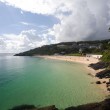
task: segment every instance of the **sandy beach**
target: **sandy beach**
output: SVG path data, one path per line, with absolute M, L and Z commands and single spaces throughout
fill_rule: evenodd
M 95 76 L 96 73 L 102 71 L 102 69 L 98 70 L 95 70 L 87 66 L 92 63 L 96 63 L 100 61 L 99 60 L 94 58 L 83 57 L 77 56 L 48 56 L 44 55 L 46 56 L 36 56 L 39 57 L 47 59 L 60 60 L 72 62 L 75 62 L 85 64 L 85 68 L 90 76 L 91 77 L 93 78 L 93 82 L 90 83 L 93 84 L 94 84 L 98 86 L 102 91 L 105 95 L 105 96 L 110 95 L 110 94 L 107 90 L 106 85 L 106 83 L 102 83 L 105 81 L 107 82 L 110 80 L 106 78 L 105 80 L 105 78 L 101 79 L 100 79 L 96 77 Z M 96 81 L 99 81 L 103 84 L 96 84 Z
M 39 57 L 46 58 L 59 60 L 68 61 L 81 63 L 85 64 L 89 64 L 88 65 L 92 63 L 96 63 L 100 60 L 93 58 L 86 57 L 72 56 L 37 56 Z

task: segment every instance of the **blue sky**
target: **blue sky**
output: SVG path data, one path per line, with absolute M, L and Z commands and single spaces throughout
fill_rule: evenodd
M 49 44 L 51 44 L 61 42 L 75 41 L 86 40 L 97 40 L 106 39 L 110 38 L 110 34 L 108 31 L 108 27 L 110 27 L 110 0 L 67 0 L 15 0 L 0 0 L 0 53 L 6 53 L 11 52 L 18 53 L 24 51 L 44 45 Z
M 58 19 L 53 16 L 49 15 L 44 16 L 46 15 L 44 15 L 31 13 L 31 12 L 22 11 L 21 9 L 15 8 L 11 6 L 7 5 L 3 3 L 0 3 L 0 34 L 5 34 L 5 33 L 9 34 L 14 33 L 14 34 L 18 34 L 23 30 L 37 29 L 40 30 L 44 29 L 43 26 L 46 28 L 51 28 L 54 24 L 59 22 Z

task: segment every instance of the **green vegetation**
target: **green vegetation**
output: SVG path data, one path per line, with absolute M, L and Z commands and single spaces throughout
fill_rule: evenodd
M 68 56 L 82 56 L 82 54 L 80 53 L 73 53 L 69 54 L 65 54 Z
M 103 54 L 102 59 L 101 57 L 101 61 L 106 63 L 107 67 L 105 68 L 108 70 L 110 70 L 110 50 L 106 50 Z
M 64 42 L 56 44 L 47 45 L 33 49 L 22 53 L 16 54 L 16 56 L 26 56 L 41 55 L 57 55 L 55 54 L 59 55 L 57 54 L 62 55 L 73 55 L 77 56 L 84 55 L 88 53 L 93 54 L 91 53 L 95 54 L 93 53 L 98 54 L 102 54 L 106 55 L 102 52 L 105 52 L 105 50 L 110 50 L 110 39 L 106 40 L 102 40 L 92 41 L 88 41 L 72 42 Z
M 103 57 L 100 59 L 105 62 L 110 62 L 110 50 L 108 50 L 103 53 Z

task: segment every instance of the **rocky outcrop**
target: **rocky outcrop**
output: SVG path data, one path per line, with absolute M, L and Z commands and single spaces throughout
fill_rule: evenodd
M 64 110 L 110 110 L 110 99 L 106 99 L 103 101 L 98 103 L 94 103 L 82 105 L 76 107 L 72 106 L 74 107 L 69 107 Z M 23 105 L 15 107 L 11 109 L 8 110 L 58 110 L 54 105 L 46 107 L 38 108 L 33 105 Z
M 53 105 L 51 106 L 39 108 L 37 109 L 40 110 L 57 110 L 59 109 L 54 106 L 56 105 Z
M 101 69 L 107 68 L 110 64 L 110 63 L 103 62 L 99 62 L 95 64 L 93 64 L 93 63 L 88 66 L 96 70 Z
M 96 76 L 97 77 L 102 78 L 100 79 L 105 78 L 110 78 L 110 69 L 106 69 L 102 71 L 97 73 Z
M 37 110 L 37 108 L 33 105 L 22 105 L 14 107 L 11 109 L 8 110 Z
M 101 84 L 101 81 L 96 81 L 96 84 Z
M 64 109 L 67 110 L 110 110 L 110 99 L 107 99 L 99 103 L 95 103 L 83 105 L 75 107 L 71 107 Z
M 45 107 L 39 108 L 38 108 L 33 105 L 22 105 L 14 107 L 11 109 L 8 110 L 58 110 L 55 106 L 55 105 Z

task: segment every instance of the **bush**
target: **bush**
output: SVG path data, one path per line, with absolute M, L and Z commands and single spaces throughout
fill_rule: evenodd
M 106 51 L 103 53 L 103 57 L 100 59 L 105 62 L 110 62 L 110 51 L 108 51 L 110 50 Z

